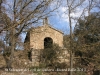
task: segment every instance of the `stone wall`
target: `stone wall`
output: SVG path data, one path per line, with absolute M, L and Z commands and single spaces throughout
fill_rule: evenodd
M 39 66 L 40 56 L 40 50 L 32 49 L 32 66 Z
M 54 44 L 55 42 L 57 44 L 61 47 L 63 47 L 63 34 L 61 32 L 54 29 L 49 26 L 44 26 L 46 25 L 33 29 L 31 29 L 30 34 L 30 48 L 39 49 L 44 49 L 44 40 L 47 36 L 48 37 L 52 38 Z
M 63 33 L 62 32 L 57 30 L 53 28 L 49 25 L 45 25 L 35 28 L 31 28 L 31 29 L 28 36 L 30 38 L 28 39 L 29 43 L 27 46 L 28 46 L 27 49 L 29 47 L 31 51 L 32 49 L 32 65 L 35 66 L 39 66 L 39 62 L 40 58 L 39 59 L 40 54 L 40 50 L 43 49 L 44 49 L 44 39 L 49 37 L 50 38 L 53 40 L 53 43 L 57 44 L 61 47 L 64 54 L 59 56 L 58 58 L 60 59 L 60 62 L 65 62 L 69 63 L 69 58 L 68 60 L 69 56 L 67 53 L 69 53 L 65 50 L 67 49 L 63 49 Z

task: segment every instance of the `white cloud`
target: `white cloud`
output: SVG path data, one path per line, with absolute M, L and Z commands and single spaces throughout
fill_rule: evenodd
M 59 9 L 61 13 L 61 17 L 62 21 L 64 21 L 68 23 L 69 25 L 69 20 L 68 15 L 67 11 L 68 13 L 67 8 L 68 7 L 60 7 L 60 9 Z M 74 11 L 76 12 L 73 12 L 70 14 L 72 18 L 78 18 L 82 15 L 83 9 L 84 8 L 78 8 Z M 76 23 L 76 21 L 74 20 L 72 20 L 72 26 L 74 27 Z M 85 12 L 85 15 L 87 15 L 87 12 Z
M 60 8 L 62 12 L 66 12 L 67 8 L 68 7 L 62 7 Z
M 53 0 L 50 4 L 50 8 L 51 10 L 55 8 L 61 4 L 58 2 L 60 0 Z

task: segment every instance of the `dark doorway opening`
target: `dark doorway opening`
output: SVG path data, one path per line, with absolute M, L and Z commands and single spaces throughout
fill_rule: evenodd
M 48 37 L 47 36 L 44 40 L 44 48 L 52 48 L 53 44 L 53 42 L 52 38 Z

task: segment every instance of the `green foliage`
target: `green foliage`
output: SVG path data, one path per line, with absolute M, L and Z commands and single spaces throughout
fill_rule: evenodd
M 28 59 L 32 61 L 32 57 L 31 59 L 32 55 L 32 51 L 28 51 Z
M 42 75 L 42 71 L 39 71 L 37 75 Z
M 70 41 L 70 36 L 69 35 L 65 35 L 63 38 L 64 42 L 63 40 L 64 47 L 69 48 L 70 48 L 70 43 L 69 45 Z
M 100 15 L 97 15 L 93 14 L 87 17 L 85 17 L 84 21 L 83 19 L 79 19 L 78 23 L 79 21 L 79 23 L 76 28 L 75 31 L 75 35 L 78 39 L 80 42 L 79 43 L 81 43 L 81 42 L 87 44 L 95 43 L 99 41 L 100 41 L 100 33 L 99 35 L 100 31 Z
M 57 62 L 53 64 L 55 64 L 55 69 L 59 68 L 62 69 L 67 69 L 65 68 L 69 66 L 66 64 L 66 62 L 61 63 Z
M 76 46 L 75 50 L 75 54 L 78 58 L 79 57 L 81 58 L 76 60 L 78 60 L 77 64 L 80 63 L 80 65 L 88 65 L 89 63 L 93 63 L 94 65 L 98 64 L 99 65 L 100 60 L 99 62 L 100 50 L 100 16 L 97 12 L 96 14 L 92 14 L 86 17 L 84 18 L 86 19 L 79 19 L 77 27 L 76 26 L 75 30 L 74 34 L 75 32 L 75 36 L 74 39 L 75 37 Z
M 87 74 L 83 71 L 79 71 L 75 72 L 75 75 L 85 75 Z
M 53 67 L 54 68 L 60 65 L 61 64 L 56 63 L 59 61 L 58 55 L 59 57 L 62 53 L 61 48 L 56 44 L 55 44 L 51 47 L 53 48 L 45 48 L 45 49 L 41 51 L 41 61 L 45 66 L 46 67 Z

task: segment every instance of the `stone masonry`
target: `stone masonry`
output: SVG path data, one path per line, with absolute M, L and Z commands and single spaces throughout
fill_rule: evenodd
M 48 21 L 46 17 L 43 22 L 43 25 L 35 28 L 31 28 L 30 33 L 29 31 L 29 35 L 28 35 L 30 40 L 29 41 L 30 44 L 28 44 L 30 48 L 32 51 L 32 58 L 33 66 L 38 66 L 39 64 L 39 56 L 40 52 L 39 54 L 40 51 L 38 50 L 44 49 L 44 39 L 47 38 L 51 38 L 53 42 L 53 43 L 57 44 L 61 47 L 63 48 L 63 33 L 60 31 L 51 27 L 48 23 Z

